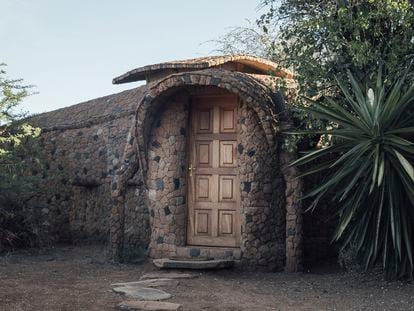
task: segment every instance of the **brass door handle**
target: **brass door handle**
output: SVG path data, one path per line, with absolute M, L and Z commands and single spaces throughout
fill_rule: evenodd
M 188 166 L 189 176 L 192 176 L 192 172 L 196 170 L 196 167 L 193 167 L 191 163 L 189 167 Z

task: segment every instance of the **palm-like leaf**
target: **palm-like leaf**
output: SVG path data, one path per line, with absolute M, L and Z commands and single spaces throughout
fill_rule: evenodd
M 345 106 L 349 108 L 344 110 L 344 104 L 331 99 L 324 103 L 312 102 L 310 106 L 302 109 L 319 118 L 330 121 L 338 126 L 333 130 L 324 132 L 334 136 L 334 142 L 329 147 L 313 151 L 291 164 L 291 166 L 301 166 L 318 160 L 319 164 L 304 172 L 303 175 L 319 173 L 323 170 L 328 174 L 324 182 L 308 193 L 305 197 L 314 197 L 314 201 L 310 208 L 314 208 L 320 199 L 329 192 L 338 204 L 339 224 L 333 239 L 341 242 L 344 249 L 351 244 L 357 245 L 357 255 L 367 269 L 380 262 L 389 276 L 406 276 L 413 277 L 414 265 L 413 261 L 414 189 L 414 153 L 413 142 L 409 140 L 414 137 L 414 86 L 404 87 L 405 76 L 398 80 L 391 87 L 386 87 L 379 72 L 375 87 L 367 90 L 349 73 L 350 86 L 338 81 L 345 99 Z

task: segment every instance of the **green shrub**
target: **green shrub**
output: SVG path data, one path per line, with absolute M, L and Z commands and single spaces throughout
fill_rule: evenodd
M 36 239 L 36 229 L 30 222 L 30 217 L 24 209 L 24 198 L 23 193 L 28 193 L 32 188 L 35 177 L 30 177 L 30 170 L 39 167 L 39 161 L 35 155 L 36 149 L 32 148 L 30 138 L 37 137 L 40 133 L 40 129 L 33 127 L 24 120 L 26 114 L 19 111 L 18 107 L 24 98 L 30 95 L 28 91 L 32 86 L 21 85 L 22 79 L 9 79 L 6 75 L 5 64 L 0 63 L 0 250 L 6 248 L 18 246 L 26 246 L 32 244 Z
M 414 268 L 413 259 L 414 239 L 413 235 L 414 215 L 414 151 L 412 139 L 414 135 L 414 85 L 407 86 L 406 79 L 409 68 L 404 75 L 393 83 L 384 83 L 381 73 L 377 75 L 376 83 L 372 88 L 356 80 L 353 75 L 349 74 L 350 86 L 338 80 L 338 84 L 344 96 L 343 100 L 326 98 L 323 102 L 313 102 L 307 107 L 300 108 L 315 117 L 328 121 L 333 129 L 318 132 L 332 137 L 330 145 L 325 148 L 314 150 L 290 165 L 299 166 L 319 160 L 323 162 L 305 171 L 303 175 L 323 172 L 326 176 L 323 182 L 305 196 L 314 198 L 310 209 L 315 208 L 322 197 L 331 194 L 338 207 L 333 213 L 338 213 L 340 221 L 333 240 L 340 241 L 343 250 L 354 244 L 357 258 L 366 270 L 380 263 L 388 277 L 413 277 Z

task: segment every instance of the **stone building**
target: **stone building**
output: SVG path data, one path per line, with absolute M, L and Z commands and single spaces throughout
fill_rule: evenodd
M 43 129 L 39 141 L 47 164 L 37 191 L 28 201 L 28 208 L 40 218 L 49 234 L 57 239 L 107 241 L 109 254 L 115 261 L 143 252 L 152 258 L 171 257 L 206 257 L 239 259 L 242 266 L 275 270 L 299 271 L 302 266 L 302 216 L 299 198 L 302 192 L 302 181 L 295 179 L 295 170 L 282 168 L 295 157 L 282 149 L 281 127 L 285 126 L 285 104 L 274 83 L 283 76 L 290 84 L 292 77 L 291 73 L 266 60 L 250 56 L 238 55 L 210 57 L 163 63 L 134 69 L 114 79 L 114 84 L 145 80 L 147 84 L 116 94 L 107 96 L 36 116 L 30 121 Z

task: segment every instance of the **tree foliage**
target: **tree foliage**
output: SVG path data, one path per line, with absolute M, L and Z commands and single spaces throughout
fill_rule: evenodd
M 10 79 L 6 77 L 5 64 L 1 62 L 0 67 L 0 126 L 0 166 L 10 166 L 18 164 L 17 160 L 9 159 L 16 147 L 20 146 L 24 138 L 36 136 L 40 133 L 38 128 L 33 127 L 26 122 L 20 120 L 27 114 L 17 109 L 25 97 L 29 96 L 29 89 L 33 86 L 27 85 L 22 85 L 22 79 Z
M 305 0 L 260 0 L 258 8 L 264 12 L 253 25 L 235 28 L 217 40 L 217 50 L 225 54 L 254 54 L 276 62 L 281 66 L 292 70 L 298 83 L 297 96 L 289 105 L 300 106 L 306 105 L 302 96 L 322 100 L 326 96 L 341 96 L 334 76 L 347 80 L 346 71 L 352 71 L 356 79 L 364 83 L 372 82 L 381 63 L 384 76 L 389 77 L 388 83 L 407 67 L 414 58 L 414 0 L 408 0 Z M 307 112 L 294 112 L 296 126 L 303 128 L 322 128 L 327 126 L 326 122 L 311 117 Z M 303 135 L 285 137 L 285 148 L 292 150 L 301 142 L 307 141 Z M 411 83 L 414 79 L 414 74 L 410 72 L 405 83 Z
M 23 119 L 27 114 L 18 110 L 19 106 L 24 98 L 30 95 L 29 90 L 32 86 L 22 84 L 22 79 L 11 79 L 7 78 L 6 71 L 4 70 L 5 64 L 0 64 L 0 174 L 0 190 L 11 190 L 10 185 L 14 179 L 21 175 L 23 168 L 28 161 L 35 160 L 29 156 L 30 152 L 26 147 L 24 143 L 28 138 L 37 137 L 40 133 L 40 129 L 32 126 Z
M 27 218 L 23 210 L 22 193 L 31 188 L 33 179 L 27 172 L 37 166 L 39 161 L 35 156 L 35 149 L 29 147 L 29 140 L 34 137 L 40 135 L 40 129 L 34 127 L 27 123 L 23 118 L 26 114 L 18 110 L 23 99 L 29 96 L 29 90 L 31 86 L 22 85 L 22 79 L 9 79 L 6 74 L 5 68 L 5 64 L 0 64 L 0 251 L 2 246 L 9 246 L 15 243 L 22 244 L 32 232 L 26 221 Z
M 248 25 L 241 27 L 233 27 L 226 33 L 213 42 L 217 45 L 216 51 L 226 55 L 233 55 L 242 54 L 253 55 L 271 60 L 275 58 L 275 55 L 279 55 L 282 53 L 281 46 L 278 41 L 278 33 L 276 27 L 269 26 L 270 28 L 259 27 L 256 23 L 252 23 L 248 20 Z
M 258 24 L 267 32 L 276 27 L 279 31 L 279 41 L 285 57 L 275 54 L 273 58 L 282 65 L 294 70 L 300 86 L 300 93 L 309 97 L 325 95 L 330 95 L 338 90 L 335 77 L 345 78 L 347 70 L 353 72 L 357 80 L 368 82 L 373 80 L 380 64 L 383 64 L 384 75 L 393 80 L 400 72 L 405 70 L 414 58 L 414 8 L 413 1 L 407 0 L 385 0 L 381 1 L 371 0 L 280 0 L 265 0 L 260 3 L 268 11 L 258 19 Z M 412 82 L 414 76 L 410 72 L 406 83 Z

